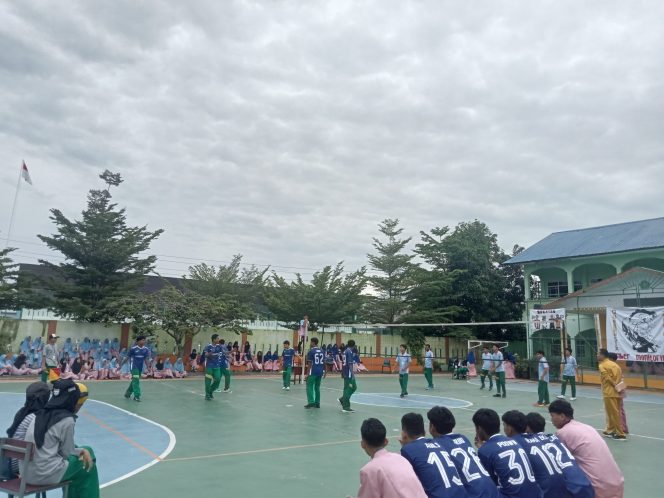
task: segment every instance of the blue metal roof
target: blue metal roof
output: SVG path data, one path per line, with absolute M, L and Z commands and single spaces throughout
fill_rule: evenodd
M 664 248 L 664 218 L 650 219 L 590 228 L 573 230 L 553 233 L 517 255 L 508 260 L 504 264 L 521 264 L 530 262 L 615 253 L 645 249 Z

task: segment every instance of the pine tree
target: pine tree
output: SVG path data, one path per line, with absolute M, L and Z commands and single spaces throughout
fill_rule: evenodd
M 399 239 L 404 229 L 399 228 L 399 219 L 385 219 L 379 225 L 379 232 L 387 238 L 384 242 L 374 237 L 373 245 L 377 252 L 376 254 L 368 254 L 368 259 L 371 269 L 378 274 L 369 277 L 369 281 L 377 295 L 370 302 L 368 313 L 370 320 L 376 323 L 396 323 L 407 309 L 406 298 L 414 283 L 414 272 L 417 267 L 412 261 L 414 255 L 406 254 L 403 250 L 412 238 Z
M 50 295 L 48 307 L 58 315 L 72 318 L 78 321 L 109 323 L 124 318 L 117 315 L 116 301 L 136 292 L 144 282 L 144 276 L 153 270 L 156 260 L 154 255 L 144 257 L 138 256 L 149 249 L 151 244 L 164 230 L 149 231 L 146 226 L 132 227 L 127 225 L 125 209 L 118 209 L 116 204 L 111 203 L 110 186 L 118 186 L 123 182 L 120 174 L 106 170 L 101 176 L 108 188 L 101 190 L 89 190 L 87 206 L 80 220 L 69 220 L 59 209 L 52 209 L 50 218 L 56 226 L 57 233 L 50 236 L 37 235 L 51 249 L 59 252 L 66 258 L 63 263 L 56 265 L 44 260 L 39 261 L 54 274 L 42 281 Z

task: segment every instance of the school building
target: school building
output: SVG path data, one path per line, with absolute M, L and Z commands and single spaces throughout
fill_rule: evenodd
M 596 366 L 596 354 L 599 340 L 602 348 L 606 346 L 606 308 L 664 306 L 664 217 L 610 225 L 558 232 L 551 234 L 506 262 L 506 264 L 523 266 L 525 286 L 525 299 L 524 320 L 528 321 L 530 309 L 551 309 L 564 308 L 566 312 L 566 335 L 579 363 L 588 367 Z M 532 330 L 528 324 L 529 357 L 536 349 L 543 349 L 551 359 L 561 356 L 560 331 L 553 329 Z M 627 365 L 630 370 L 644 368 L 637 365 Z

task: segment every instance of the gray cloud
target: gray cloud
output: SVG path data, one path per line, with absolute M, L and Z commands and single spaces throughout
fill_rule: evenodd
M 661 63 L 664 42 L 659 24 L 664 12 L 661 2 L 494 2 L 490 4 L 449 2 L 61 2 L 56 11 L 43 2 L 28 1 L 0 5 L 0 143 L 2 208 L 8 218 L 21 159 L 29 163 L 35 186 L 22 186 L 13 235 L 21 251 L 18 260 L 31 261 L 46 250 L 33 235 L 52 231 L 47 209 L 57 207 L 73 217 L 83 208 L 86 190 L 97 185 L 96 174 L 106 168 L 122 172 L 127 182 L 114 193 L 116 201 L 127 208 L 130 222 L 167 230 L 154 246 L 163 274 L 182 274 L 190 262 L 228 259 L 241 252 L 247 261 L 301 269 L 305 272 L 344 259 L 351 270 L 365 264 L 377 223 L 385 217 L 401 217 L 407 234 L 477 218 L 489 223 L 505 249 L 533 243 L 552 231 L 662 215 L 660 186 L 664 178 L 662 131 L 664 69 Z

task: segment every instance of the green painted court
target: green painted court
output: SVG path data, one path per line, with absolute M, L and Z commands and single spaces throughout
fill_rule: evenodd
M 221 494 L 225 496 L 338 498 L 356 494 L 359 483 L 359 470 L 368 459 L 359 445 L 359 427 L 366 417 L 377 417 L 386 424 L 391 451 L 399 450 L 400 417 L 410 410 L 425 415 L 429 407 L 442 403 L 452 409 L 457 419 L 457 429 L 472 440 L 474 436 L 471 417 L 476 408 L 491 407 L 501 413 L 509 409 L 527 411 L 542 410 L 549 421 L 546 410 L 531 407 L 536 398 L 536 384 L 524 381 L 507 382 L 507 399 L 494 399 L 488 391 L 480 391 L 478 381 L 456 381 L 445 375 L 435 377 L 436 389 L 425 392 L 423 375 L 411 375 L 408 399 L 399 399 L 398 377 L 390 375 L 358 375 L 358 391 L 352 400 L 355 413 L 342 413 L 337 399 L 341 394 L 342 380 L 337 374 L 323 380 L 321 409 L 305 410 L 305 385 L 293 385 L 290 391 L 281 390 L 280 375 L 271 376 L 239 375 L 233 378 L 231 394 L 216 393 L 213 401 L 204 401 L 202 376 L 181 380 L 142 380 L 144 392 L 141 404 L 123 398 L 125 381 L 88 382 L 91 398 L 99 403 L 86 403 L 78 422 L 77 443 L 93 446 L 99 458 L 102 496 L 111 498 L 137 495 L 138 490 L 162 497 Z M 631 435 L 627 442 L 607 441 L 625 475 L 627 497 L 659 496 L 658 479 L 653 478 L 664 444 L 664 394 L 631 390 L 625 404 Z M 601 429 L 605 420 L 598 388 L 581 386 L 575 406 L 575 418 Z M 22 402 L 22 396 L 3 394 L 1 414 L 5 428 L 10 425 L 10 418 Z M 23 393 L 28 382 L 9 381 L 0 383 L 0 392 Z M 552 396 L 558 393 L 559 384 L 552 384 Z

